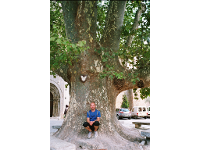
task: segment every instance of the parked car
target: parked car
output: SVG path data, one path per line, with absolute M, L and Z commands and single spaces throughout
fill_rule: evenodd
M 130 111 L 126 108 L 118 108 L 116 109 L 116 113 L 117 119 L 119 119 L 126 118 L 131 119 L 131 111 Z
M 146 106 L 134 106 L 131 110 L 131 117 L 135 118 L 142 117 L 147 118 L 148 114 L 148 112 Z

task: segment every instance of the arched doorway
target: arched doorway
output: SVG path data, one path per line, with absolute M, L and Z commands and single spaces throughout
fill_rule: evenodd
M 52 117 L 53 111 L 53 95 L 50 91 L 50 117 Z
M 60 111 L 60 94 L 58 89 L 54 84 L 50 83 L 50 117 L 59 117 Z

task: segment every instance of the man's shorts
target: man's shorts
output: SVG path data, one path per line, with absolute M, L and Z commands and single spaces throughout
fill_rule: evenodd
M 88 122 L 84 122 L 83 126 L 85 127 L 89 126 L 92 131 L 94 131 L 94 126 L 99 126 L 101 124 L 97 121 L 95 121 L 92 125 L 91 127 L 90 124 Z

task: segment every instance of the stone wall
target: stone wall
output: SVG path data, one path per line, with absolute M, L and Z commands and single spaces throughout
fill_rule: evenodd
M 134 97 L 137 97 L 135 96 L 134 96 L 134 92 L 133 94 L 133 106 L 146 106 L 146 107 L 150 106 L 150 97 L 147 98 L 142 100 L 140 97 L 140 93 L 139 90 L 141 89 L 137 89 L 136 93 L 137 91 L 137 94 L 138 100 L 134 99 Z M 124 91 L 122 92 L 117 96 L 116 101 L 116 108 L 120 108 L 123 101 L 123 95 L 127 93 L 128 92 Z
M 66 105 L 69 105 L 70 96 L 69 95 L 69 85 L 66 89 L 65 86 L 68 83 L 64 81 L 61 77 L 57 75 L 55 79 L 52 74 L 51 76 L 50 74 L 50 91 L 53 95 L 53 117 L 57 117 L 58 118 L 63 119 L 63 115 L 64 111 Z

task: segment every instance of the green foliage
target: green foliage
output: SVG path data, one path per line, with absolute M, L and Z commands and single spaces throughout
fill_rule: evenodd
M 100 39 L 103 33 L 103 30 L 105 26 L 105 21 L 108 8 L 109 2 L 110 1 L 105 1 L 103 5 L 102 6 L 102 2 L 100 1 L 98 1 L 97 6 L 97 40 L 100 41 Z
M 137 91 L 137 89 L 133 89 L 134 97 L 134 99 L 138 100 L 140 98 L 136 97 L 138 96 Z
M 129 75 L 132 79 L 133 84 L 140 80 L 136 77 L 139 75 L 140 76 L 141 75 L 150 74 L 150 1 L 145 1 L 144 3 L 146 6 L 146 10 L 141 16 L 138 29 L 136 31 L 130 32 L 131 31 L 134 20 L 135 14 L 140 4 L 141 1 L 137 1 L 133 2 L 131 1 L 127 1 L 125 14 L 124 16 L 124 20 L 122 28 L 122 32 L 120 45 L 119 56 L 122 60 L 122 64 L 126 65 L 128 63 L 133 66 L 132 70 L 133 74 Z M 141 97 L 143 99 L 150 95 L 150 88 L 140 89 Z M 130 34 L 134 35 L 133 40 L 131 46 L 127 48 L 126 45 L 127 38 Z M 135 99 L 139 99 L 136 96 Z
M 150 1 L 142 1 L 146 6 L 146 11 L 142 15 L 139 22 L 139 26 L 137 30 L 131 32 L 132 26 L 134 22 L 136 12 L 141 5 L 141 1 L 127 1 L 121 35 L 120 40 L 120 48 L 116 53 L 110 49 L 109 50 L 102 47 L 94 52 L 99 54 L 102 59 L 102 62 L 104 66 L 103 72 L 99 74 L 101 78 L 107 77 L 111 79 L 117 78 L 120 79 L 124 79 L 125 77 L 124 73 L 117 70 L 112 62 L 116 59 L 121 58 L 123 66 L 127 66 L 127 62 L 132 65 L 131 72 L 129 76 L 134 85 L 139 80 L 138 76 L 150 73 Z M 79 43 L 74 44 L 69 41 L 66 37 L 65 32 L 65 27 L 64 20 L 62 12 L 61 1 L 50 1 L 50 66 L 51 74 L 56 75 L 52 72 L 54 69 L 58 69 L 64 66 L 70 66 L 79 59 L 80 53 L 89 47 L 85 47 L 86 41 L 79 41 Z M 102 6 L 102 1 L 97 1 L 97 11 L 96 38 L 99 43 L 102 36 L 109 4 L 110 1 L 104 1 L 104 4 Z M 126 43 L 128 35 L 134 35 L 133 41 L 130 47 L 126 47 Z M 142 97 L 146 97 L 150 94 L 150 90 L 144 89 L 146 90 L 140 90 L 142 93 Z
M 70 84 L 65 84 L 65 88 L 67 88 L 69 85 Z
M 122 108 L 128 108 L 129 107 L 129 103 L 127 98 L 126 95 L 123 95 L 123 101 L 121 107 Z
M 53 71 L 56 69 L 58 69 L 64 66 L 71 66 L 74 61 L 77 61 L 81 52 L 88 48 L 89 47 L 85 47 L 86 41 L 79 41 L 78 43 L 74 44 L 69 41 L 66 37 L 65 30 L 64 20 L 62 12 L 62 10 L 60 2 L 50 1 L 50 66 L 51 74 L 55 75 L 55 73 Z
M 124 17 L 124 22 L 123 22 L 121 39 L 119 56 L 122 60 L 122 64 L 124 64 L 128 63 L 132 65 L 134 72 L 140 74 L 145 74 L 143 73 L 149 74 L 150 68 L 150 2 L 148 1 L 144 2 L 146 6 L 146 10 L 141 16 L 138 29 L 136 31 L 130 32 L 135 18 L 134 17 L 137 10 L 140 6 L 140 2 L 137 1 L 135 2 L 128 1 L 126 5 L 126 9 Z M 127 36 L 134 35 L 133 40 L 133 41 L 130 47 L 126 48 Z
M 142 75 L 151 73 L 150 72 L 150 1 L 147 1 L 143 2 L 146 6 L 146 10 L 141 16 L 138 29 L 132 32 L 130 32 L 133 26 L 134 21 L 136 12 L 141 5 L 141 1 L 128 1 L 126 5 L 126 7 L 123 24 L 122 28 L 120 47 L 119 51 L 115 52 L 109 49 L 101 48 L 95 51 L 102 57 L 102 61 L 105 65 L 104 70 L 100 75 L 101 78 L 108 77 L 112 79 L 116 76 L 119 80 L 125 78 L 124 72 L 119 72 L 114 70 L 116 70 L 115 66 L 111 63 L 114 58 L 116 58 L 116 56 L 120 57 L 124 66 L 128 66 L 127 65 L 128 62 L 132 67 L 132 71 L 129 75 L 129 78 L 131 78 L 134 85 L 139 80 L 138 76 L 142 74 Z M 101 1 L 99 1 L 97 7 L 98 5 L 98 11 L 97 9 L 98 14 L 97 19 L 97 40 L 100 40 L 102 33 L 103 35 L 103 30 L 105 26 L 105 20 L 109 3 L 109 1 L 107 1 L 103 6 Z M 126 46 L 127 37 L 130 35 L 134 35 L 133 41 L 130 47 Z
M 148 97 L 149 96 L 150 98 L 150 88 L 143 88 L 141 89 L 140 90 L 140 95 L 141 99 L 144 99 Z

